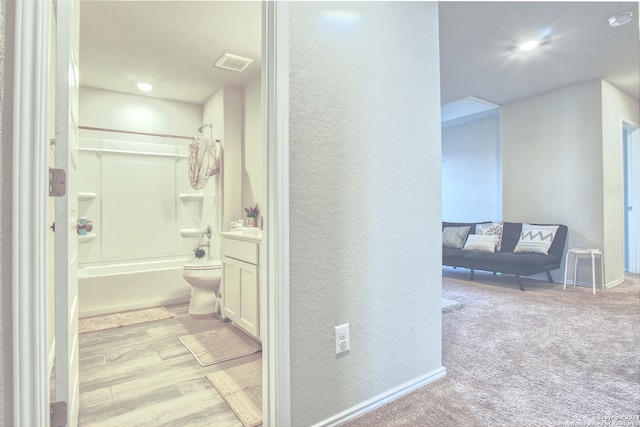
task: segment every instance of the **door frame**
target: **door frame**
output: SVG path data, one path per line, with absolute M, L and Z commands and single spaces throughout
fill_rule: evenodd
M 630 120 L 622 119 L 623 158 L 623 162 L 627 162 L 622 169 L 627 172 L 623 178 L 627 184 L 623 190 L 626 203 L 624 207 L 626 220 L 624 226 L 624 258 L 628 258 L 628 265 L 630 273 L 636 273 L 640 272 L 640 197 L 637 195 L 640 190 L 640 164 L 637 160 L 640 153 L 640 141 L 638 141 L 640 133 L 640 125 Z M 625 129 L 633 129 L 635 141 L 626 139 L 625 134 Z M 635 210 L 628 211 L 626 206 L 632 206 Z M 626 157 L 631 154 L 631 158 Z
M 37 1 L 32 2 L 15 2 L 14 77 L 11 175 L 12 183 L 12 266 L 11 270 L 12 299 L 13 343 L 12 359 L 14 375 L 12 384 L 13 404 L 12 425 L 19 426 L 37 425 L 50 426 L 49 407 L 50 403 L 48 329 L 47 245 L 48 239 L 48 152 L 50 48 L 51 1 Z
M 263 423 L 265 427 L 291 426 L 290 379 L 289 291 L 289 98 L 289 21 L 288 2 L 263 2 L 263 68 L 262 83 L 263 139 L 266 143 L 263 158 L 264 173 L 263 192 L 266 196 L 266 228 L 263 232 L 262 258 L 266 264 L 264 295 L 261 323 L 264 327 L 263 342 Z

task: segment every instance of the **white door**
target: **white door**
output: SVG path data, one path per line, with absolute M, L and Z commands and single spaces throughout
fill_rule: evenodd
M 56 198 L 55 211 L 55 292 L 56 296 L 55 331 L 55 402 L 67 402 L 67 426 L 77 427 L 79 408 L 78 328 L 77 249 L 77 190 L 76 185 L 78 133 L 77 119 L 78 115 L 78 56 L 79 34 L 79 2 L 75 0 L 57 0 L 56 5 L 56 83 L 55 100 L 56 168 L 66 170 L 66 195 Z

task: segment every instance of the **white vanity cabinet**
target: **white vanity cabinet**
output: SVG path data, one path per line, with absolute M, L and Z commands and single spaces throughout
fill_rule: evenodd
M 239 327 L 257 339 L 261 340 L 260 321 L 260 239 L 253 236 L 246 236 L 238 233 L 222 232 L 222 280 L 221 284 L 222 304 L 222 314 L 231 320 Z

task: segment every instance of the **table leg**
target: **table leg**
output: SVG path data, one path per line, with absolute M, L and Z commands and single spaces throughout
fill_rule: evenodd
M 564 284 L 563 289 L 567 290 L 566 289 L 567 281 L 567 274 L 569 262 L 569 258 L 570 252 L 567 252 L 565 262 L 564 280 Z
M 596 282 L 595 269 L 595 256 L 593 252 L 591 252 L 592 274 L 592 279 L 593 293 L 595 296 L 596 292 L 596 287 L 595 280 Z
M 603 254 L 601 253 L 600 252 L 601 270 L 601 281 L 602 289 L 604 292 L 605 288 L 604 272 L 603 259 Z

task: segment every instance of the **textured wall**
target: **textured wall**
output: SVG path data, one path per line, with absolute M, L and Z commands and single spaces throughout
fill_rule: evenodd
M 442 130 L 442 153 L 443 187 L 442 192 L 443 214 L 442 218 L 446 221 L 465 222 L 486 221 L 490 220 L 497 221 L 502 219 L 502 177 L 500 129 L 500 116 L 496 116 L 448 128 Z
M 438 13 L 436 2 L 290 2 L 290 284 L 291 384 L 292 426 L 313 425 L 441 368 L 441 160 L 439 90 Z M 351 352 L 335 356 L 334 327 L 349 322 L 351 331 Z
M 550 223 L 562 223 L 569 227 L 567 247 L 580 247 L 603 248 L 603 195 L 602 132 L 600 80 L 568 87 L 516 102 L 502 107 L 503 183 L 503 213 L 504 221 Z M 558 270 L 552 273 L 556 280 L 562 279 L 562 272 Z

